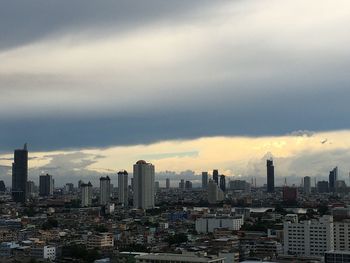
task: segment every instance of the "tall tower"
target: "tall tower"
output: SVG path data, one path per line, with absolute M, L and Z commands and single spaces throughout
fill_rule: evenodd
M 40 175 L 39 180 L 39 195 L 42 196 L 52 196 L 53 194 L 53 179 L 51 175 L 47 174 L 45 175 Z
M 100 177 L 100 205 L 105 205 L 110 202 L 111 188 L 110 180 L 109 176 L 105 176 L 107 177 Z
M 267 192 L 274 192 L 274 169 L 273 160 L 271 159 L 269 160 L 267 160 Z
M 329 176 L 329 191 L 331 192 L 335 192 L 336 189 L 335 188 L 336 182 L 338 178 L 337 179 L 338 175 L 338 167 L 335 167 L 334 169 L 330 171 Z
M 170 189 L 170 179 L 168 178 L 166 178 L 166 189 Z
M 219 173 L 217 169 L 216 169 L 214 170 L 213 171 L 213 179 L 215 183 L 219 186 Z
M 310 194 L 311 192 L 311 178 L 309 176 L 305 176 L 303 181 L 304 189 L 304 193 L 306 194 Z
M 148 163 L 143 160 L 139 160 L 133 167 L 134 187 L 134 198 L 133 200 L 134 204 L 134 208 L 149 209 L 154 208 L 155 188 L 155 168 L 152 164 Z
M 81 206 L 83 207 L 87 207 L 91 206 L 92 202 L 92 186 L 91 182 L 86 183 L 88 184 L 82 183 L 80 187 L 81 189 Z
M 203 189 L 207 189 L 208 185 L 208 172 L 202 172 L 202 187 Z
M 226 190 L 226 179 L 225 175 L 220 175 L 220 188 L 224 193 Z
M 118 193 L 119 203 L 120 203 L 125 207 L 129 206 L 128 205 L 128 174 L 126 170 L 118 172 Z
M 26 188 L 28 177 L 28 157 L 27 144 L 25 144 L 23 149 L 16 149 L 14 152 L 14 161 L 12 165 L 12 197 L 15 202 L 25 202 L 26 198 Z

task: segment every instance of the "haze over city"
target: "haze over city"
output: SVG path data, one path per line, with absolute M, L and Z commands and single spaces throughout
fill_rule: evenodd
M 106 1 L 102 4 L 96 1 L 25 1 L 13 0 L 2 3 L 0 14 L 0 124 L 0 173 L 8 184 L 11 180 L 12 151 L 27 141 L 30 151 L 29 178 L 36 178 L 42 172 L 53 174 L 58 185 L 63 185 L 69 178 L 98 180 L 101 175 L 114 174 L 121 169 L 129 169 L 136 160 L 145 159 L 155 165 L 159 180 L 166 171 L 172 171 L 174 178 L 187 178 L 200 181 L 199 173 L 216 169 L 228 176 L 249 179 L 256 176 L 259 186 L 265 183 L 265 161 L 267 156 L 273 156 L 276 168 L 276 185 L 282 185 L 287 176 L 290 184 L 300 184 L 300 179 L 307 175 L 323 179 L 327 178 L 329 170 L 338 165 L 340 178 L 347 179 L 350 168 L 350 133 L 348 121 L 349 75 L 347 71 L 350 65 L 348 24 L 350 19 L 350 4 L 346 1 L 294 1 Z

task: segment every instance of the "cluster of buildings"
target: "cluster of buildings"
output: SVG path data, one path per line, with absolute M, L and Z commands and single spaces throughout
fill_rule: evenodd
M 301 186 L 275 186 L 274 164 L 272 160 L 266 160 L 266 187 L 257 187 L 253 179 L 251 183 L 242 180 L 226 181 L 226 177 L 214 169 L 211 176 L 207 171 L 202 173 L 202 187 L 193 187 L 191 181 L 180 180 L 178 187 L 171 187 L 170 178 L 166 179 L 165 186 L 161 187 L 155 180 L 155 166 L 143 160 L 137 161 L 133 166 L 132 177 L 124 170 L 118 172 L 116 177 L 101 176 L 97 187 L 90 182 L 67 183 L 64 187 L 55 187 L 53 176 L 48 174 L 40 175 L 38 190 L 33 182 L 28 181 L 28 152 L 26 144 L 23 149 L 15 150 L 11 192 L 0 183 L 0 252 L 1 262 L 29 262 L 33 259 L 41 261 L 62 262 L 170 262 L 230 263 L 242 262 L 350 262 L 350 199 L 349 190 L 343 181 L 338 180 L 338 169 L 334 168 L 330 173 L 327 189 L 323 187 L 324 181 L 317 182 L 313 188 L 310 177 L 304 177 Z M 117 181 L 118 188 L 113 186 L 113 180 Z

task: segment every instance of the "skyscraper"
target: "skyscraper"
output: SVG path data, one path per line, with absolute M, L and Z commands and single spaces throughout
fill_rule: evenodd
M 111 189 L 110 180 L 109 176 L 105 176 L 107 177 L 100 177 L 100 205 L 105 205 L 110 202 Z
M 80 185 L 81 193 L 81 206 L 83 207 L 87 207 L 91 206 L 92 202 L 92 186 L 91 182 L 86 183 L 88 184 L 83 183 Z
M 338 175 L 338 167 L 335 167 L 334 169 L 330 171 L 329 176 L 329 191 L 331 192 L 335 192 L 335 188 Z
M 273 160 L 271 159 L 272 160 L 267 160 L 267 192 L 274 192 L 274 169 Z
M 25 202 L 26 198 L 26 188 L 28 177 L 28 157 L 27 144 L 25 144 L 23 149 L 16 149 L 14 152 L 14 161 L 12 165 L 12 197 L 15 202 Z
M 226 189 L 226 180 L 225 175 L 220 175 L 220 188 L 224 193 Z
M 53 179 L 51 175 L 47 174 L 45 175 L 40 175 L 39 180 L 39 195 L 42 196 L 52 196 L 53 194 Z
M 185 189 L 185 180 L 183 179 L 181 179 L 179 183 L 179 189 L 183 189 L 181 190 Z
M 155 169 L 153 165 L 144 161 L 145 160 L 140 160 L 133 166 L 134 188 L 134 198 L 133 200 L 134 204 L 134 208 L 149 209 L 154 208 L 155 188 Z
M 118 172 L 118 193 L 119 203 L 120 203 L 125 207 L 129 206 L 128 205 L 128 174 L 126 170 Z
M 170 189 L 170 180 L 168 177 L 166 180 L 166 189 Z
M 219 186 L 219 173 L 217 169 L 216 169 L 214 170 L 213 171 L 213 179 L 215 183 Z
M 305 176 L 303 181 L 304 187 L 304 193 L 306 194 L 310 194 L 311 192 L 311 178 L 309 176 Z
M 208 185 L 208 172 L 202 172 L 202 187 L 203 189 L 207 189 Z

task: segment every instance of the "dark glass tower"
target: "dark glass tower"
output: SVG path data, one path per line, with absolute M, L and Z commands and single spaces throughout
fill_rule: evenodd
M 28 178 L 28 157 L 27 144 L 25 144 L 23 149 L 18 149 L 14 151 L 14 161 L 12 165 L 12 197 L 15 202 L 25 202 L 26 198 L 26 186 Z
M 335 192 L 335 187 L 338 175 L 338 167 L 335 167 L 331 172 L 330 170 L 329 177 L 329 191 L 331 192 Z
M 267 160 L 267 192 L 274 192 L 274 169 L 273 160 Z
M 226 189 L 226 182 L 225 175 L 220 175 L 220 188 L 224 193 Z
M 213 170 L 213 179 L 218 186 L 219 186 L 219 174 L 218 170 Z

